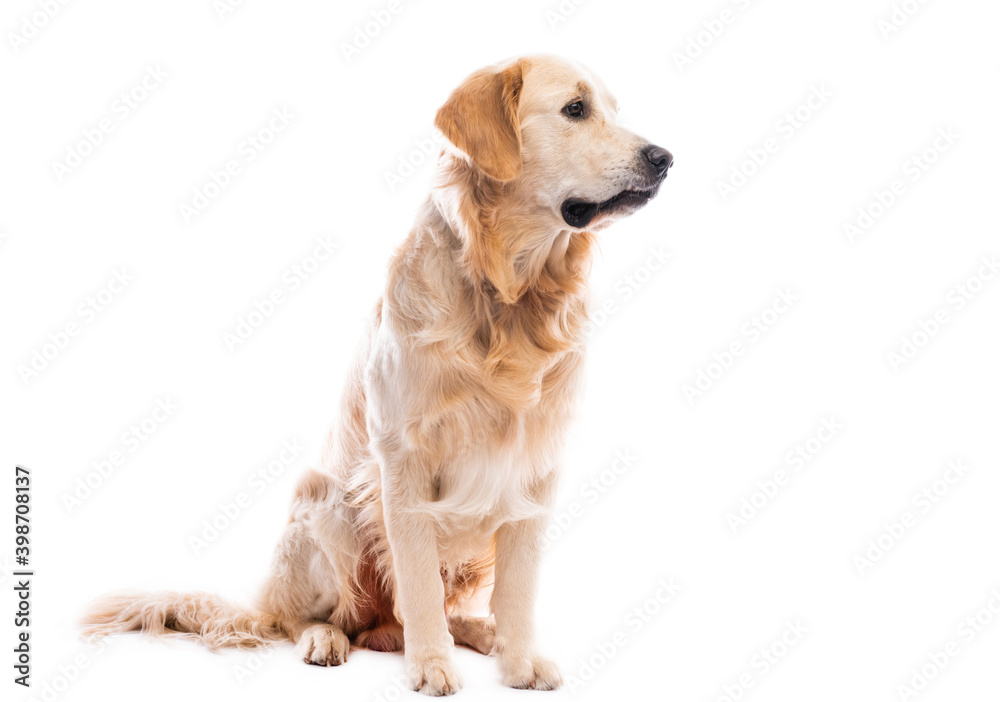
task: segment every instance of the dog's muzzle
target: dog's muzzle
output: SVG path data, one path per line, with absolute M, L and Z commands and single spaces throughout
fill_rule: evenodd
M 595 202 L 579 198 L 569 198 L 561 204 L 561 213 L 564 220 L 570 227 L 577 229 L 585 228 L 601 214 L 631 214 L 642 207 L 655 197 L 673 162 L 672 154 L 661 146 L 649 145 L 639 151 L 640 161 L 643 166 L 646 184 L 625 189 L 605 201 Z

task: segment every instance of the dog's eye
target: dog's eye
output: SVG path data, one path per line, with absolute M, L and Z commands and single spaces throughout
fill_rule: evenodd
M 562 111 L 565 115 L 571 118 L 578 119 L 585 116 L 585 109 L 582 101 L 576 101 L 565 106 Z

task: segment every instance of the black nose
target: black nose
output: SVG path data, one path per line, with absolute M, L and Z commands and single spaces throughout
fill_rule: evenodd
M 663 148 L 655 145 L 646 146 L 642 151 L 643 155 L 652 168 L 656 176 L 661 176 L 670 168 L 673 162 L 673 158 L 670 152 Z

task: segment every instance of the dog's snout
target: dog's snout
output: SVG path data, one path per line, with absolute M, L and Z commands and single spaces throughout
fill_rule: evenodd
M 642 154 L 656 176 L 663 176 L 673 163 L 673 158 L 671 153 L 663 148 L 655 145 L 651 145 L 642 149 Z

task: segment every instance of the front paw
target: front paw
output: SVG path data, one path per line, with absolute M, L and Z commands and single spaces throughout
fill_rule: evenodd
M 429 696 L 440 696 L 453 694 L 461 688 L 462 684 L 451 655 L 430 654 L 423 656 L 419 654 L 407 657 L 407 671 L 414 689 Z
M 500 667 L 503 684 L 518 689 L 553 690 L 559 688 L 562 684 L 562 679 L 556 664 L 550 660 L 539 655 L 507 656 L 500 654 Z

